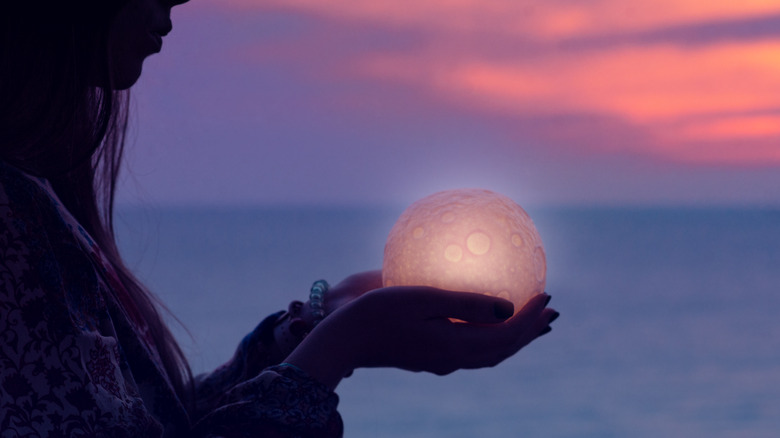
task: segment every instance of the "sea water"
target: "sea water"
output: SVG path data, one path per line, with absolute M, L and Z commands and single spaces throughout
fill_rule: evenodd
M 780 209 L 666 208 L 550 208 L 529 210 L 544 241 L 548 259 L 548 287 L 553 306 L 562 313 L 552 332 L 493 369 L 457 372 L 445 377 L 385 369 L 359 370 L 338 387 L 346 437 L 415 437 L 438 438 L 497 436 L 582 437 L 780 437 Z M 172 323 L 196 373 L 210 370 L 230 357 L 239 340 L 267 314 L 285 308 L 290 299 L 306 299 L 311 282 L 322 277 L 334 283 L 353 272 L 380 268 L 385 237 L 403 208 L 144 208 L 123 208 L 119 215 L 120 244 L 128 262 L 160 297 L 188 330 Z

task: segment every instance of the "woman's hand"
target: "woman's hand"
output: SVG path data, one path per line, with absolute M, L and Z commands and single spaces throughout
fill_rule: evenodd
M 315 326 L 316 319 L 314 310 L 308 299 L 306 302 L 296 301 L 291 302 L 286 312 L 280 316 L 274 328 L 275 343 L 283 358 L 291 352 Z M 324 295 L 324 308 L 326 316 L 360 296 L 371 290 L 380 288 L 382 284 L 382 274 L 380 269 L 372 271 L 367 271 L 352 275 L 329 289 Z
M 441 375 L 463 368 L 477 368 L 493 366 L 508 358 L 537 337 L 548 331 L 549 323 L 557 317 L 557 311 L 545 308 L 550 296 L 542 293 L 530 300 L 518 314 L 507 320 L 513 313 L 512 304 L 505 300 L 478 294 L 446 291 L 425 287 L 389 287 L 366 293 L 342 306 L 321 322 L 287 358 L 287 362 L 299 367 L 329 387 L 335 388 L 342 378 L 357 367 L 393 367 L 415 371 L 426 371 Z M 456 318 L 466 322 L 453 322 L 448 318 Z
M 372 290 L 382 288 L 382 270 L 375 270 L 358 273 L 350 276 L 328 290 L 325 294 L 324 304 L 326 315 L 329 315 L 339 308 L 347 304 L 353 300 Z
M 324 306 L 325 314 L 328 315 L 358 297 L 371 290 L 382 288 L 382 270 L 370 270 L 351 275 L 334 286 L 329 288 L 324 297 Z M 288 309 L 288 313 L 291 313 L 293 317 L 301 318 L 305 322 L 309 323 L 313 322 L 313 310 L 308 300 L 304 302 L 293 301 Z

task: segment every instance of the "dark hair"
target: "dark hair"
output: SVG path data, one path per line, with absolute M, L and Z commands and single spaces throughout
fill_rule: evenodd
M 8 0 L 0 8 L 0 158 L 34 175 L 47 178 L 64 205 L 95 240 L 115 268 L 126 291 L 118 290 L 113 293 L 127 293 L 129 297 L 117 297 L 120 302 L 130 302 L 136 309 L 128 314 L 139 314 L 152 333 L 170 379 L 180 397 L 188 401 L 191 375 L 186 359 L 158 311 L 159 302 L 134 276 L 122 261 L 116 242 L 113 224 L 113 210 L 116 186 L 122 157 L 128 118 L 128 92 L 113 89 L 108 48 L 108 33 L 112 19 L 127 0 L 52 0 L 44 1 Z

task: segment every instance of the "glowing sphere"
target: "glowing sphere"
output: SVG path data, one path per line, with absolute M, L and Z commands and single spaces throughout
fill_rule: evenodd
M 384 286 L 421 285 L 457 291 L 478 292 L 507 299 L 515 303 L 515 314 L 533 296 L 544 291 L 546 278 L 546 259 L 541 239 L 529 215 L 518 205 L 507 197 L 490 191 L 477 189 L 459 189 L 440 192 L 417 201 L 405 210 L 391 230 L 384 251 L 383 280 Z

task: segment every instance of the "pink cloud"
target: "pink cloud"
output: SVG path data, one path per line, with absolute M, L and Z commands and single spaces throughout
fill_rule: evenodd
M 586 2 L 575 2 L 568 0 L 550 0 L 543 2 L 531 0 L 389 0 L 364 1 L 360 0 L 333 0 L 325 2 L 318 0 L 218 0 L 219 5 L 244 10 L 259 10 L 278 9 L 316 14 L 325 17 L 383 23 L 387 25 L 479 33 L 497 33 L 532 35 L 538 37 L 557 38 L 596 33 L 639 30 L 692 22 L 768 14 L 780 11 L 780 7 L 775 0 L 746 0 L 737 2 L 730 0 L 633 0 L 629 2 L 621 0 L 593 0 Z
M 776 138 L 778 129 L 773 127 L 774 118 L 745 116 L 747 112 L 770 111 L 780 107 L 780 37 L 692 45 L 659 38 L 671 26 L 695 26 L 727 19 L 748 18 L 780 11 L 777 1 L 751 0 L 680 1 L 676 0 L 634 1 L 601 0 L 584 3 L 559 0 L 540 3 L 522 0 L 432 0 L 412 1 L 304 0 L 221 0 L 220 5 L 246 11 L 285 11 L 310 17 L 315 28 L 304 30 L 293 39 L 247 44 L 240 54 L 247 59 L 288 63 L 295 72 L 323 84 L 362 81 L 378 89 L 404 87 L 419 93 L 419 99 L 489 117 L 520 120 L 575 115 L 614 121 L 595 126 L 584 124 L 551 127 L 546 138 L 543 132 L 534 132 L 535 139 L 563 145 L 561 131 L 568 132 L 569 148 L 585 148 L 597 153 L 622 151 L 688 163 L 726 162 L 780 165 L 780 159 L 771 147 L 757 145 Z M 610 129 L 624 130 L 628 127 L 645 140 L 628 144 L 589 142 L 588 137 L 610 139 Z M 347 91 L 339 98 L 329 100 L 327 104 L 345 107 L 360 105 L 361 94 Z M 415 35 L 412 42 L 395 46 L 373 41 L 403 39 L 403 35 Z M 655 39 L 642 41 L 641 32 L 655 32 Z M 587 45 L 594 38 L 601 38 L 601 44 Z M 722 114 L 744 114 L 727 118 Z

